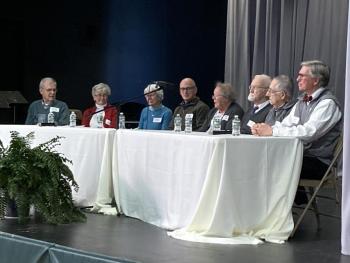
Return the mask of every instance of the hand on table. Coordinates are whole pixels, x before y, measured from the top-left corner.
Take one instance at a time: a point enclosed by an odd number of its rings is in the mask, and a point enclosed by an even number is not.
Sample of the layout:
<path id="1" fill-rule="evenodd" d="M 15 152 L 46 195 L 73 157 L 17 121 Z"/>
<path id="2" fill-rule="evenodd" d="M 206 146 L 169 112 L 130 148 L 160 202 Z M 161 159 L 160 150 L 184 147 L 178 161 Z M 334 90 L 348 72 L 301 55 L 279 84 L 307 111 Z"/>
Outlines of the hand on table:
<path id="1" fill-rule="evenodd" d="M 252 133 L 253 135 L 262 136 L 272 136 L 272 127 L 267 124 L 263 123 L 257 123 L 259 124 L 254 124 L 251 128 Z"/>

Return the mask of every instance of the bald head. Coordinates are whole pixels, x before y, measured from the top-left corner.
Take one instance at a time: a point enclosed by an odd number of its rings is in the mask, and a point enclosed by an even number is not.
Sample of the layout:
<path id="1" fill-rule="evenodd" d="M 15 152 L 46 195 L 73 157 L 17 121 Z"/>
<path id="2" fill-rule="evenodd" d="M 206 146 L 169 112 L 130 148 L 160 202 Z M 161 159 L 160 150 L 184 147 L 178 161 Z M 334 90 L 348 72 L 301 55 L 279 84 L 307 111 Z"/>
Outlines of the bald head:
<path id="1" fill-rule="evenodd" d="M 183 100 L 186 102 L 190 101 L 196 96 L 197 92 L 197 88 L 196 84 L 194 80 L 190 78 L 184 78 L 180 83 L 180 94 Z"/>
<path id="2" fill-rule="evenodd" d="M 196 84 L 194 80 L 190 78 L 185 78 L 181 80 L 180 84 L 180 88 L 183 86 L 189 87 L 187 86 L 196 87 Z"/>

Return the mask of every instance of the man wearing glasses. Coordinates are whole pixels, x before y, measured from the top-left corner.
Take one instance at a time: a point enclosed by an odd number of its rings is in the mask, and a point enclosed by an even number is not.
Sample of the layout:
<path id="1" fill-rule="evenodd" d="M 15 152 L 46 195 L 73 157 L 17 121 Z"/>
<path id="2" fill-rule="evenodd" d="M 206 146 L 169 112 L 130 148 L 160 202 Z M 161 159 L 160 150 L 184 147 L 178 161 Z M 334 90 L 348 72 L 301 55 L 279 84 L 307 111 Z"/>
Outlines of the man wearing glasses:
<path id="1" fill-rule="evenodd" d="M 54 121 L 57 125 L 61 126 L 69 124 L 69 110 L 67 104 L 64 102 L 56 99 L 57 87 L 57 82 L 53 78 L 49 77 L 44 77 L 40 82 L 39 87 L 39 91 L 42 97 L 42 99 L 34 101 L 29 106 L 25 123 L 27 125 L 34 125 L 39 123 L 43 123 L 47 122 L 47 116 L 51 111 L 54 115 Z"/>
<path id="2" fill-rule="evenodd" d="M 299 91 L 303 92 L 287 117 L 281 122 L 277 122 L 272 126 L 264 123 L 256 124 L 252 127 L 252 133 L 261 136 L 291 136 L 300 138 L 303 142 L 304 146 L 304 152 L 302 168 L 300 177 L 310 179 L 320 179 L 327 169 L 332 159 L 337 140 L 341 133 L 342 123 L 342 115 L 338 101 L 329 89 L 325 88 L 328 84 L 330 75 L 330 70 L 328 66 L 319 60 L 302 62 L 297 79 Z"/>
<path id="3" fill-rule="evenodd" d="M 252 105 L 245 113 L 242 120 L 241 133 L 246 134 L 251 134 L 251 128 L 255 123 L 259 123 L 264 122 L 267 115 L 272 107 L 270 103 L 266 94 L 268 90 L 271 83 L 271 77 L 267 75 L 256 75 L 253 79 L 249 87 L 249 91 L 248 100 L 253 103 Z"/>
<path id="4" fill-rule="evenodd" d="M 285 75 L 280 75 L 275 77 L 274 77 L 266 94 L 269 98 L 269 103 L 273 106 L 266 117 L 265 122 L 271 126 L 277 121 L 281 122 L 289 113 L 296 102 L 295 100 L 292 100 L 293 94 L 293 88 L 291 79 Z"/>
<path id="5" fill-rule="evenodd" d="M 230 83 L 225 83 L 217 82 L 215 86 L 214 91 L 212 96 L 214 107 L 210 110 L 208 114 L 205 122 L 199 131 L 205 132 L 206 131 L 213 131 L 213 122 L 214 118 L 218 118 L 220 121 L 220 130 L 226 131 L 228 130 L 232 130 L 232 121 L 236 115 L 241 119 L 244 112 L 240 105 L 235 102 L 235 93 Z"/>
<path id="6" fill-rule="evenodd" d="M 192 123 L 192 130 L 197 131 L 203 124 L 205 120 L 208 113 L 209 109 L 208 105 L 207 105 L 196 96 L 197 92 L 197 88 L 196 84 L 194 80 L 190 78 L 184 78 L 180 83 L 180 94 L 183 100 L 180 104 L 175 110 L 171 121 L 168 129 L 174 129 L 174 118 L 179 114 L 182 118 L 182 130 L 184 130 L 185 116 L 187 114 L 193 114 Z"/>

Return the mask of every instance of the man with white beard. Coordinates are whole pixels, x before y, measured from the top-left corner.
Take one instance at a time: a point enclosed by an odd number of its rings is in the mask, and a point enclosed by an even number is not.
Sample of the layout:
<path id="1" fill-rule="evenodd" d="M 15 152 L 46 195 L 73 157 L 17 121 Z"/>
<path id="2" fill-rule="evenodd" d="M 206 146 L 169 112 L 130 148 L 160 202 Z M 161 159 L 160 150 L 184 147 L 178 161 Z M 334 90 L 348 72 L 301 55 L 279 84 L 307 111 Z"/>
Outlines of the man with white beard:
<path id="1" fill-rule="evenodd" d="M 241 134 L 251 134 L 251 127 L 256 123 L 260 123 L 264 122 L 267 115 L 272 107 L 269 101 L 269 97 L 266 94 L 269 88 L 271 81 L 271 77 L 267 75 L 255 75 L 249 87 L 250 92 L 248 96 L 248 100 L 253 103 L 251 107 L 246 111 L 242 119 L 241 130 Z"/>

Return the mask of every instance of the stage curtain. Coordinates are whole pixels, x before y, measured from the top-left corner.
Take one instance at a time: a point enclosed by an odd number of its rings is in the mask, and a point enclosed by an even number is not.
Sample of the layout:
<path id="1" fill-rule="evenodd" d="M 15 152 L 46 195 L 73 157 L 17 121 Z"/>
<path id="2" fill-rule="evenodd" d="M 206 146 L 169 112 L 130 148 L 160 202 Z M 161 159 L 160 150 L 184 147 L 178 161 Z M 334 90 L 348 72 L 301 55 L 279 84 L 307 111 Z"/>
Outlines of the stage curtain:
<path id="1" fill-rule="evenodd" d="M 349 9 L 348 30 L 347 52 L 346 61 L 346 74 L 345 97 L 344 124 L 344 133 L 343 164 L 342 205 L 342 231 L 341 235 L 342 239 L 342 253 L 346 255 L 350 255 L 350 165 L 349 161 L 350 157 L 350 11 Z"/>
<path id="2" fill-rule="evenodd" d="M 227 28 L 225 70 L 225 81 L 231 83 L 236 90 L 238 95 L 237 101 L 247 110 L 248 105 L 247 96 L 249 92 L 248 89 L 252 76 L 263 73 L 273 76 L 280 74 L 287 74 L 294 80 L 295 86 L 294 95 L 296 96 L 298 91 L 295 79 L 301 62 L 306 60 L 317 59 L 322 60 L 330 66 L 332 72 L 329 87 L 336 95 L 343 106 L 344 99 L 345 61 L 347 26 L 347 16 L 348 0 L 329 1 L 325 0 L 256 0 L 228 0 Z"/>

